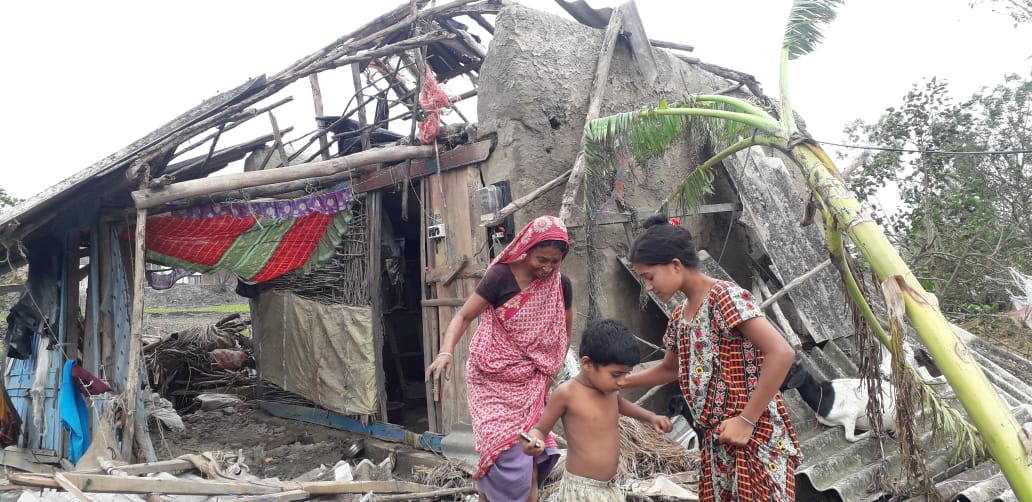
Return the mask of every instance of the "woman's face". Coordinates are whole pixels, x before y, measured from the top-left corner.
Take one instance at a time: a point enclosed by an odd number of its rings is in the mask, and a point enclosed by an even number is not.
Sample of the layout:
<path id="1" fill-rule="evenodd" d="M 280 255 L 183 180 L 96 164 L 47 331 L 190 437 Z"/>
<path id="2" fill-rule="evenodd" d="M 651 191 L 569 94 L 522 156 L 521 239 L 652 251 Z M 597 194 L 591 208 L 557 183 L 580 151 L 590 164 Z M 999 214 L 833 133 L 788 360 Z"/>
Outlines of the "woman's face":
<path id="1" fill-rule="evenodd" d="M 639 263 L 633 263 L 632 267 L 637 275 L 643 280 L 647 291 L 652 293 L 659 297 L 664 302 L 668 300 L 681 288 L 682 282 L 681 277 L 674 263 L 655 265 L 647 265 Z"/>
<path id="2" fill-rule="evenodd" d="M 544 246 L 531 249 L 527 254 L 526 262 L 535 278 L 540 279 L 547 277 L 553 273 L 559 266 L 564 257 L 563 253 L 557 248 L 549 246 Z"/>

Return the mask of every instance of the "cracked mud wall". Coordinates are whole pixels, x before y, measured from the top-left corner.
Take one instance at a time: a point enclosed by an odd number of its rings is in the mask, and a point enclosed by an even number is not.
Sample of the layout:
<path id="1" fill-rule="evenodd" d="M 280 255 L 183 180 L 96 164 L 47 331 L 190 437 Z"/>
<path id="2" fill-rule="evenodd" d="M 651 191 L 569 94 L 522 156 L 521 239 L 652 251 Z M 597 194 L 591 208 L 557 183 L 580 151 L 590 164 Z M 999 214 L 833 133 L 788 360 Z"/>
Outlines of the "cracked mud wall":
<path id="1" fill-rule="evenodd" d="M 481 169 L 486 184 L 508 179 L 514 199 L 529 193 L 572 167 L 579 148 L 603 32 L 558 16 L 511 4 L 501 11 L 496 20 L 496 30 L 480 73 L 478 107 L 478 137 L 496 137 L 497 147 Z M 673 101 L 691 94 L 712 92 L 730 86 L 728 81 L 680 60 L 665 50 L 653 49 L 659 76 L 654 84 L 646 84 L 624 41 L 616 46 L 600 112 L 601 117 L 657 104 L 662 99 Z M 650 303 L 643 309 L 638 285 L 616 258 L 627 253 L 628 236 L 622 224 L 602 226 L 602 281 L 601 315 L 626 321 L 637 334 L 655 343 L 660 339 L 667 319 Z M 744 287 L 752 283 L 751 264 L 762 260 L 765 250 L 754 228 L 739 219 L 742 214 L 725 212 L 682 218 L 682 225 L 689 226 L 699 247 L 705 250 Z M 627 180 L 621 199 L 643 217 L 655 210 L 678 183 L 712 152 L 706 136 L 700 134 L 698 141 L 685 140 Z M 588 314 L 587 258 L 582 210 L 575 208 L 571 231 L 574 246 L 562 269 L 573 279 L 575 290 L 573 343 L 577 343 Z M 558 214 L 564 187 L 557 187 L 515 214 L 517 229 L 538 214 Z M 723 167 L 716 168 L 715 191 L 705 203 L 739 202 L 738 188 Z M 805 194 L 801 179 L 792 179 L 790 190 Z M 798 221 L 798 214 L 782 214 L 786 221 Z"/>

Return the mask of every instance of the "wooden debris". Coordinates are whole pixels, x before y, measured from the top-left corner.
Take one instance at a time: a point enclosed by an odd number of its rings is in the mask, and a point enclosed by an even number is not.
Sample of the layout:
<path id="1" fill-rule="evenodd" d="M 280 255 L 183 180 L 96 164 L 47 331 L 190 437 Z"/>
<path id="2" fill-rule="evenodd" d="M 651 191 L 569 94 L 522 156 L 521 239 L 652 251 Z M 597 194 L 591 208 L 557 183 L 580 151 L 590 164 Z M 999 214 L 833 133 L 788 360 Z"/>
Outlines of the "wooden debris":
<path id="1" fill-rule="evenodd" d="M 82 492 L 109 493 L 126 493 L 145 494 L 154 493 L 188 495 L 224 495 L 228 494 L 259 495 L 276 493 L 284 490 L 277 486 L 268 486 L 245 482 L 232 482 L 134 477 L 124 477 L 107 475 L 67 472 L 62 475 Z M 11 473 L 9 479 L 13 484 L 45 488 L 63 488 L 53 475 Z"/>
<path id="2" fill-rule="evenodd" d="M 375 499 L 378 501 L 396 501 L 411 500 L 434 499 L 445 496 L 456 495 L 467 493 L 472 493 L 477 491 L 473 484 L 461 487 L 453 488 L 447 488 L 426 492 L 379 496 Z"/>
<path id="3" fill-rule="evenodd" d="M 508 204 L 496 213 L 495 218 L 481 225 L 486 227 L 497 226 L 509 216 L 551 190 L 568 180 L 572 172 L 571 169 L 529 193 Z"/>
<path id="4" fill-rule="evenodd" d="M 622 26 L 622 19 L 620 7 L 612 12 L 602 43 L 590 95 L 588 109 L 585 119 L 585 125 L 598 118 L 608 79 L 610 66 L 616 42 Z M 569 220 L 572 207 L 576 199 L 584 174 L 584 169 L 586 162 L 584 150 L 584 140 L 582 135 L 580 142 L 580 150 L 577 155 L 567 183 L 558 217 L 565 222 Z"/>
<path id="5" fill-rule="evenodd" d="M 361 167 L 386 162 L 398 161 L 414 158 L 426 158 L 435 155 L 434 146 L 397 146 L 366 151 L 326 161 L 284 167 L 278 169 L 231 174 L 173 184 L 160 190 L 142 189 L 132 192 L 132 196 L 138 209 L 145 209 L 167 203 L 175 200 L 207 194 L 315 177 L 326 176 L 349 170 L 357 170 Z"/>

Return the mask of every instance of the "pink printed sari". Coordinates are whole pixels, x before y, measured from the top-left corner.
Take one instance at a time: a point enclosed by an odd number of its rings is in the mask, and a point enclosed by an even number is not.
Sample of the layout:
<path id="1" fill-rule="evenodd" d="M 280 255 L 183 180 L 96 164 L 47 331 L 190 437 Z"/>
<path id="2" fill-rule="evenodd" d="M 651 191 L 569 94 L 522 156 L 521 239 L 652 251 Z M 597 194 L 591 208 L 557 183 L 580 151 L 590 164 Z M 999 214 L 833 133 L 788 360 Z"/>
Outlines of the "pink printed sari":
<path id="1" fill-rule="evenodd" d="M 481 322 L 471 342 L 466 371 L 468 398 L 479 459 L 475 478 L 481 478 L 493 464 L 500 454 L 515 444 L 517 431 L 526 431 L 537 421 L 543 408 L 551 377 L 557 373 L 564 359 L 569 341 L 565 320 L 565 310 L 560 274 L 558 270 L 547 277 L 537 280 L 498 308 L 490 308 L 481 315 Z M 491 264 L 510 263 L 523 259 L 528 250 L 542 241 L 557 240 L 568 242 L 565 226 L 560 219 L 550 216 L 542 216 L 528 224 Z M 546 446 L 555 446 L 554 438 L 548 436 Z"/>

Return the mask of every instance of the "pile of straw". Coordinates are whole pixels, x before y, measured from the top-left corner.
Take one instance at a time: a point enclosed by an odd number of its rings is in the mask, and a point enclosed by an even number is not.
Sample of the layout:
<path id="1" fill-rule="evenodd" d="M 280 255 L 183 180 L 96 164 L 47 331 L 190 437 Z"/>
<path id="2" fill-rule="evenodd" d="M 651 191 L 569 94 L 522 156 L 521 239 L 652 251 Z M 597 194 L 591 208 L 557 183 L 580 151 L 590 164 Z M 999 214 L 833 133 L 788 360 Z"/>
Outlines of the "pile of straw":
<path id="1" fill-rule="evenodd" d="M 445 460 L 435 464 L 432 468 L 418 465 L 413 467 L 412 471 L 414 481 L 427 485 L 444 488 L 461 487 L 469 485 L 472 481 L 472 477 L 467 471 L 469 468 L 468 464 L 459 460 Z"/>

